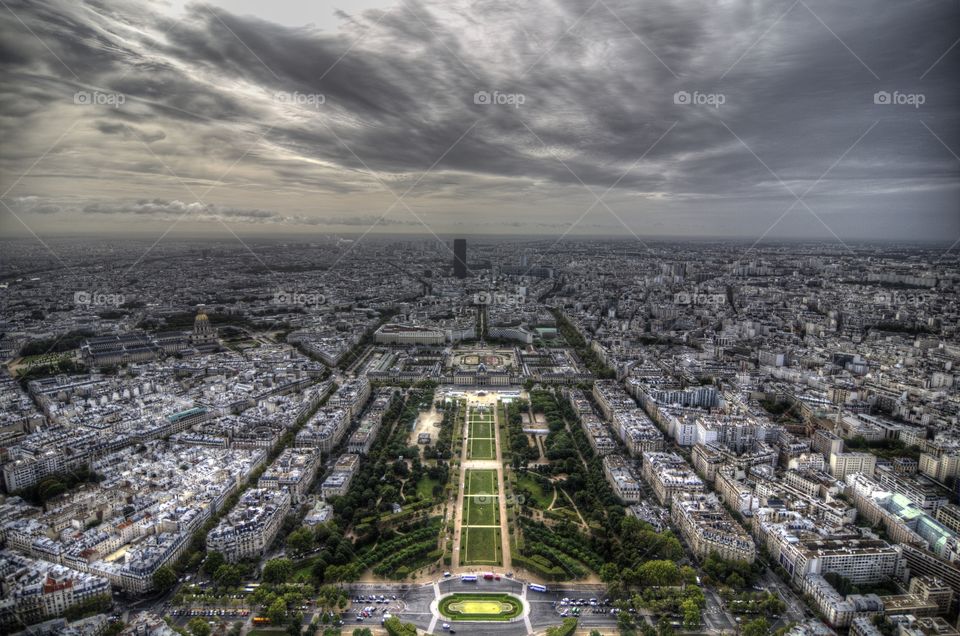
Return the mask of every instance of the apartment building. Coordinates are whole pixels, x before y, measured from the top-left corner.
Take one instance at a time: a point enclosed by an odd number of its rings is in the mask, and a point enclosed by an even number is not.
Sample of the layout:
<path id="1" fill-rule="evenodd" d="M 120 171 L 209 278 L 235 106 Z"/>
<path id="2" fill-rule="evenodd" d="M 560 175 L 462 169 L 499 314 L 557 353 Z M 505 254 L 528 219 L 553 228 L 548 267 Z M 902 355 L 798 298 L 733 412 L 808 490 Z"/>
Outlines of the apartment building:
<path id="1" fill-rule="evenodd" d="M 847 475 L 858 473 L 862 473 L 868 476 L 872 476 L 875 470 L 876 464 L 876 456 L 870 453 L 860 452 L 847 452 L 831 454 L 829 459 L 830 473 L 837 479 L 843 480 Z"/>
<path id="2" fill-rule="evenodd" d="M 330 453 L 342 440 L 349 426 L 350 420 L 348 409 L 327 406 L 318 410 L 296 435 L 296 447 L 313 447 L 324 453 Z"/>
<path id="3" fill-rule="evenodd" d="M 286 448 L 265 471 L 258 481 L 258 488 L 266 490 L 286 490 L 290 495 L 292 504 L 299 504 L 307 494 L 316 476 L 317 471 L 321 463 L 321 453 L 317 449 L 309 448 Z"/>
<path id="4" fill-rule="evenodd" d="M 678 493 L 701 493 L 706 491 L 704 483 L 694 472 L 681 456 L 675 453 L 661 452 L 644 452 L 643 458 L 642 476 L 652 488 L 661 505 L 668 506 L 672 505 L 674 495 Z"/>
<path id="5" fill-rule="evenodd" d="M 624 503 L 635 503 L 641 501 L 642 497 L 640 484 L 622 455 L 617 454 L 605 455 L 602 461 L 605 476 L 616 494 Z"/>
<path id="6" fill-rule="evenodd" d="M 756 547 L 752 539 L 728 513 L 714 494 L 677 493 L 673 497 L 671 518 L 692 551 L 701 561 L 713 552 L 725 559 L 746 561 L 752 563 L 756 557 Z"/>
<path id="7" fill-rule="evenodd" d="M 207 546 L 208 550 L 222 553 L 227 561 L 235 562 L 248 558 L 262 557 L 279 530 L 290 507 L 291 499 L 289 492 L 282 490 L 269 490 L 258 488 L 246 491 L 232 511 L 214 528 L 207 534 Z"/>
<path id="8" fill-rule="evenodd" d="M 360 460 L 360 456 L 352 453 L 346 453 L 339 458 L 333 467 L 331 473 L 326 477 L 321 486 L 321 492 L 324 498 L 328 499 L 335 496 L 342 496 L 347 493 L 351 482 L 359 467 Z"/>

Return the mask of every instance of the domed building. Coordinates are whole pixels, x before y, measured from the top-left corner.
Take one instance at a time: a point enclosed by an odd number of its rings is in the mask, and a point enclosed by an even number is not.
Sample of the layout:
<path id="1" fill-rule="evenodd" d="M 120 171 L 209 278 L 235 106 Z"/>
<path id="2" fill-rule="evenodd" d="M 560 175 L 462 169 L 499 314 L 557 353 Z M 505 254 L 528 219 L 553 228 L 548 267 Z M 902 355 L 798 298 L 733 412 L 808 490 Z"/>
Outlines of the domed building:
<path id="1" fill-rule="evenodd" d="M 200 305 L 194 321 L 193 331 L 190 337 L 191 345 L 199 350 L 219 349 L 219 342 L 215 328 L 211 325 L 203 305 Z"/>

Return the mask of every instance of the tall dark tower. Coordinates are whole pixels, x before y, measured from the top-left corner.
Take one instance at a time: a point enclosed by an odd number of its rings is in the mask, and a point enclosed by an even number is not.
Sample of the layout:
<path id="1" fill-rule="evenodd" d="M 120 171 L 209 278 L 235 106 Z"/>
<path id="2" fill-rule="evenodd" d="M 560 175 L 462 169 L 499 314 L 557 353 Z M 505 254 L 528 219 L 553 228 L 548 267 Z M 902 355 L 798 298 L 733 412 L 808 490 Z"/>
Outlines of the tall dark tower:
<path id="1" fill-rule="evenodd" d="M 466 239 L 454 239 L 454 245 L 453 249 L 454 253 L 454 259 L 453 263 L 454 269 L 454 277 L 462 279 L 467 277 L 467 250 Z"/>

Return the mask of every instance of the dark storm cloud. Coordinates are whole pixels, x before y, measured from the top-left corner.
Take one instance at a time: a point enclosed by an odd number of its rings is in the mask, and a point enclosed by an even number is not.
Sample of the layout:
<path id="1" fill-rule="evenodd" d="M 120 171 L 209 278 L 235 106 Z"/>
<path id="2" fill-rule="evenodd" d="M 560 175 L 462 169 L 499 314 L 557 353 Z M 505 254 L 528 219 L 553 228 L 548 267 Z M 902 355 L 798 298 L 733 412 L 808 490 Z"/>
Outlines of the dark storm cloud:
<path id="1" fill-rule="evenodd" d="M 387 10 L 353 15 L 338 34 L 282 26 L 206 4 L 191 5 L 184 16 L 163 16 L 143 2 L 47 2 L 9 2 L 12 11 L 42 39 L 42 43 L 9 15 L 3 17 L 0 65 L 13 78 L 0 89 L 0 129 L 23 139 L 61 114 L 75 91 L 98 89 L 125 95 L 125 104 L 113 110 L 81 111 L 100 135 L 97 148 L 120 154 L 109 169 L 184 176 L 213 184 L 227 171 L 239 182 L 294 192 L 313 189 L 338 194 L 383 190 L 368 169 L 398 194 L 415 185 L 415 194 L 498 199 L 530 195 L 563 198 L 583 182 L 598 194 L 619 179 L 615 196 L 672 202 L 687 213 L 734 215 L 744 202 L 777 202 L 777 211 L 811 187 L 808 200 L 831 210 L 856 210 L 867 219 L 874 208 L 912 200 L 943 231 L 957 230 L 958 166 L 958 49 L 939 59 L 957 38 L 958 5 L 940 2 L 865 0 L 854 7 L 824 1 L 716 2 L 704 0 L 509 2 L 402 2 Z M 923 95 L 923 107 L 875 103 L 876 92 Z M 319 221 L 344 225 L 372 225 L 379 216 L 359 211 Z M 522 105 L 475 103 L 478 92 L 522 97 Z M 60 171 L 81 178 L 89 162 L 110 161 L 99 157 L 60 163 Z M 723 97 L 721 106 L 677 103 L 677 94 Z M 23 163 L 5 149 L 0 161 L 6 172 Z M 296 222 L 303 215 L 283 212 L 266 218 Z M 747 236 L 756 230 L 752 220 L 740 228 Z M 527 224 L 545 223 L 532 212 Z M 442 157 L 430 175 L 416 181 Z"/>
<path id="2" fill-rule="evenodd" d="M 171 201 L 159 199 L 145 200 L 124 203 L 100 202 L 87 204 L 82 211 L 87 214 L 114 215 L 138 215 L 150 217 L 155 220 L 169 220 L 187 216 L 200 217 L 207 219 L 222 218 L 240 220 L 247 222 L 282 221 L 283 217 L 275 212 L 267 210 L 257 209 L 230 208 L 198 202 L 189 203 L 178 200 Z"/>

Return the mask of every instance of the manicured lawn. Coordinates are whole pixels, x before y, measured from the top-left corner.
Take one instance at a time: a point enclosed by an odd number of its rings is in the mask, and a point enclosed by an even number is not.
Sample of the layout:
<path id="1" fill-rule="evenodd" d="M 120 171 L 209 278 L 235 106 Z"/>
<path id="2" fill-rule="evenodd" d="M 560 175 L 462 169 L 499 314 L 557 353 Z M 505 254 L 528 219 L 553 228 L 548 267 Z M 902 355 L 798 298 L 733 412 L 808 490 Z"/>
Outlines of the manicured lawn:
<path id="1" fill-rule="evenodd" d="M 523 611 L 522 603 L 513 596 L 505 594 L 485 594 L 457 593 L 441 599 L 439 609 L 442 615 L 452 620 L 469 621 L 507 621 L 520 615 Z"/>
<path id="2" fill-rule="evenodd" d="M 483 495 L 479 496 L 469 496 L 465 497 L 463 522 L 462 526 L 490 526 L 498 524 L 499 516 L 499 502 L 496 496 Z"/>
<path id="3" fill-rule="evenodd" d="M 471 439 L 478 439 L 482 438 L 491 439 L 494 437 L 492 423 L 488 422 L 473 422 L 470 426 L 470 430 L 469 434 Z"/>
<path id="4" fill-rule="evenodd" d="M 501 549 L 500 528 L 493 528 L 464 527 L 463 532 L 463 537 L 461 549 L 461 562 L 466 565 L 499 565 L 501 561 Z"/>
<path id="5" fill-rule="evenodd" d="M 497 494 L 496 470 L 491 470 L 470 469 L 466 471 L 466 495 L 492 495 Z"/>
<path id="6" fill-rule="evenodd" d="M 493 439 L 471 439 L 469 457 L 473 459 L 483 460 L 496 458 Z"/>

